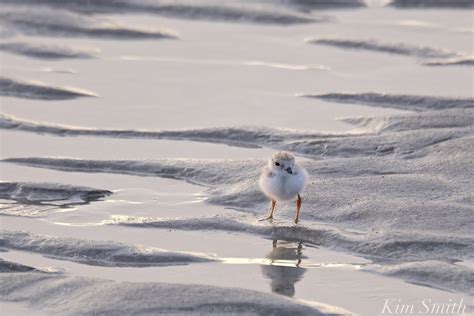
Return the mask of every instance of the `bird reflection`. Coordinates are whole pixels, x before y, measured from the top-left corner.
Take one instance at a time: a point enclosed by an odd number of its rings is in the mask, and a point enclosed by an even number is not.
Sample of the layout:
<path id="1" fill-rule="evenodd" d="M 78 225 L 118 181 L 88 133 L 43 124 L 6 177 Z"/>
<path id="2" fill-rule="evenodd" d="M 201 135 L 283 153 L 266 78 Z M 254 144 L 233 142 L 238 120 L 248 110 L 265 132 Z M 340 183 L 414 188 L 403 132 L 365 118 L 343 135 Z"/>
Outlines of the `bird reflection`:
<path id="1" fill-rule="evenodd" d="M 302 278 L 307 269 L 300 267 L 301 261 L 305 258 L 302 254 L 302 243 L 300 242 L 296 244 L 294 243 L 286 242 L 279 244 L 277 240 L 273 240 L 272 245 L 272 251 L 268 253 L 265 257 L 271 261 L 269 265 L 262 265 L 261 268 L 263 276 L 271 281 L 270 283 L 272 292 L 291 297 L 295 296 L 295 284 L 302 279 Z"/>

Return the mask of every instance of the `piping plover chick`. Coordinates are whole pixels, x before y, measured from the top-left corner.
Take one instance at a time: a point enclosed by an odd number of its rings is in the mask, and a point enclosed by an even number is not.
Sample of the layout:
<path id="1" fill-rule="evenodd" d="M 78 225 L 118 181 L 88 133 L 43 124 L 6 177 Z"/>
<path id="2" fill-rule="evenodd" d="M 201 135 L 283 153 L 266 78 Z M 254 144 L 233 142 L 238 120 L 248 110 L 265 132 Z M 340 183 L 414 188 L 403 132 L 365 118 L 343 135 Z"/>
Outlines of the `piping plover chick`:
<path id="1" fill-rule="evenodd" d="M 271 212 L 269 216 L 263 220 L 272 220 L 276 204 L 279 201 L 288 201 L 296 198 L 296 212 L 295 223 L 298 223 L 300 210 L 302 202 L 300 195 L 305 185 L 307 178 L 307 172 L 295 162 L 294 156 L 286 152 L 278 152 L 273 154 L 267 165 L 263 169 L 259 181 L 259 185 L 261 189 L 272 201 Z"/>

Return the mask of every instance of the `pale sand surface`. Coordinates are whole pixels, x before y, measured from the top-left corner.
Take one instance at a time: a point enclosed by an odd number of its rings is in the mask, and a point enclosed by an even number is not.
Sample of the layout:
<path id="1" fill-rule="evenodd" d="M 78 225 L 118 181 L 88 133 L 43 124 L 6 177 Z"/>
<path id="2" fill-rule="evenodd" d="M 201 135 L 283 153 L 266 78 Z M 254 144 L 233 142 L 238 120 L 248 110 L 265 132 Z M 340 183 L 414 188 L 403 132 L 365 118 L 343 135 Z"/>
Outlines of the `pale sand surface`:
<path id="1" fill-rule="evenodd" d="M 290 25 L 269 25 L 239 21 L 232 23 L 136 14 L 101 14 L 94 16 L 133 28 L 169 30 L 179 37 L 172 40 L 124 40 L 95 38 L 15 35 L 1 39 L 35 44 L 64 45 L 92 53 L 96 58 L 44 60 L 0 52 L 1 77 L 56 87 L 74 88 L 97 96 L 58 101 L 1 97 L 1 114 L 42 126 L 58 125 L 62 128 L 132 130 L 151 132 L 183 130 L 183 134 L 173 139 L 134 135 L 123 138 L 113 135 L 61 137 L 36 131 L 24 132 L 11 127 L 0 134 L 0 159 L 50 157 L 48 163 L 27 162 L 30 166 L 8 162 L 0 162 L 0 181 L 35 183 L 40 190 L 42 181 L 111 191 L 112 194 L 86 204 L 74 202 L 67 208 L 30 203 L 15 205 L 12 199 L 1 200 L 0 227 L 7 232 L 22 231 L 30 234 L 21 251 L 10 245 L 0 258 L 49 272 L 1 273 L 8 284 L 14 280 L 22 290 L 10 292 L 0 304 L 1 315 L 42 315 L 70 311 L 87 314 L 109 308 L 103 279 L 131 302 L 128 313 L 157 311 L 178 313 L 169 306 L 153 306 L 156 300 L 188 289 L 196 301 L 183 298 L 173 307 L 194 308 L 201 313 L 250 310 L 262 313 L 288 308 L 288 313 L 315 314 L 319 311 L 363 315 L 379 315 L 386 299 L 400 299 L 406 304 L 420 305 L 423 298 L 438 302 L 463 300 L 472 309 L 472 226 L 472 190 L 468 167 L 472 136 L 472 105 L 466 100 L 465 110 L 431 111 L 430 105 L 417 117 L 411 116 L 409 95 L 470 99 L 473 95 L 474 82 L 471 66 L 430 67 L 411 50 L 405 55 L 310 44 L 307 40 L 334 38 L 365 41 L 374 39 L 386 46 L 427 47 L 472 56 L 472 10 L 405 10 L 378 7 L 382 2 L 373 0 L 374 8 L 316 11 L 308 16 L 328 16 L 330 22 Z M 297 229 L 292 226 L 293 204 L 281 204 L 274 224 L 258 221 L 268 210 L 268 203 L 254 191 L 254 179 L 269 156 L 277 149 L 291 150 L 313 172 L 303 208 L 303 220 Z M 190 255 L 189 261 L 143 267 L 119 265 L 122 256 L 105 258 L 106 267 L 86 261 L 102 254 L 96 247 L 106 247 L 108 242 L 121 243 L 128 261 L 129 249 L 143 249 L 147 261 L 147 246 Z M 396 95 L 405 101 L 396 108 L 371 106 L 350 100 L 347 104 L 301 97 L 306 94 L 372 92 Z M 66 238 L 74 238 L 87 258 L 48 256 L 47 248 L 38 246 L 45 235 L 59 238 L 46 246 L 68 245 Z M 226 308 L 199 295 L 204 291 L 238 300 Z M 96 296 L 87 311 L 78 299 L 90 291 Z M 372 121 L 355 121 L 356 127 L 338 118 L 373 117 Z M 281 138 L 272 139 L 263 128 L 276 128 Z M 196 138 L 195 134 L 202 128 L 222 128 Z M 62 158 L 84 159 L 85 165 L 80 167 Z M 26 197 L 41 199 L 42 195 L 33 189 Z M 368 134 L 367 138 L 347 137 L 361 132 Z M 50 287 L 51 292 L 38 290 L 37 284 Z M 281 238 L 274 250 L 272 238 Z M 165 283 L 178 284 L 177 289 L 166 287 Z M 224 174 L 223 179 L 214 177 L 214 171 Z M 77 289 L 76 295 L 66 295 L 71 288 Z M 176 167 L 176 177 L 166 171 Z M 108 166 L 93 169 L 100 161 Z M 209 302 L 211 309 L 198 310 Z"/>

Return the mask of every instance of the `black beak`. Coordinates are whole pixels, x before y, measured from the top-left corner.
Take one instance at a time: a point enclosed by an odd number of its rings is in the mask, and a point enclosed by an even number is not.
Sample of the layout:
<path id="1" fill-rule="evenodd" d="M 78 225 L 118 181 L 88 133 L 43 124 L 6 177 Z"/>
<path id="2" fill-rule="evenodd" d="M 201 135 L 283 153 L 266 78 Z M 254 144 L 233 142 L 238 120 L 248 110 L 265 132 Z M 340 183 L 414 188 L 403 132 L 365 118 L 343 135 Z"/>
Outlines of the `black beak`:
<path id="1" fill-rule="evenodd" d="M 286 171 L 290 174 L 292 174 L 292 170 L 291 167 L 287 167 L 289 168 L 286 168 Z"/>

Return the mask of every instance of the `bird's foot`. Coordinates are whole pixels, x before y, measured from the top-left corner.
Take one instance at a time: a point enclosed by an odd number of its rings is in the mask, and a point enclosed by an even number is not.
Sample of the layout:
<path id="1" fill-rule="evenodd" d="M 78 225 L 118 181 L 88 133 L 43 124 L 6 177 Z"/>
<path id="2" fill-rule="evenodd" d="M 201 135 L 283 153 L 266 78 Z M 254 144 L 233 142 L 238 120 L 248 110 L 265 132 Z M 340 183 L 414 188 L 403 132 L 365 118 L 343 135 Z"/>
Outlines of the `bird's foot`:
<path id="1" fill-rule="evenodd" d="M 295 219 L 294 222 L 296 224 L 298 224 L 299 220 L 300 219 Z"/>
<path id="2" fill-rule="evenodd" d="M 269 216 L 265 218 L 259 220 L 259 222 L 269 220 L 269 221 L 273 221 L 273 216 Z"/>

